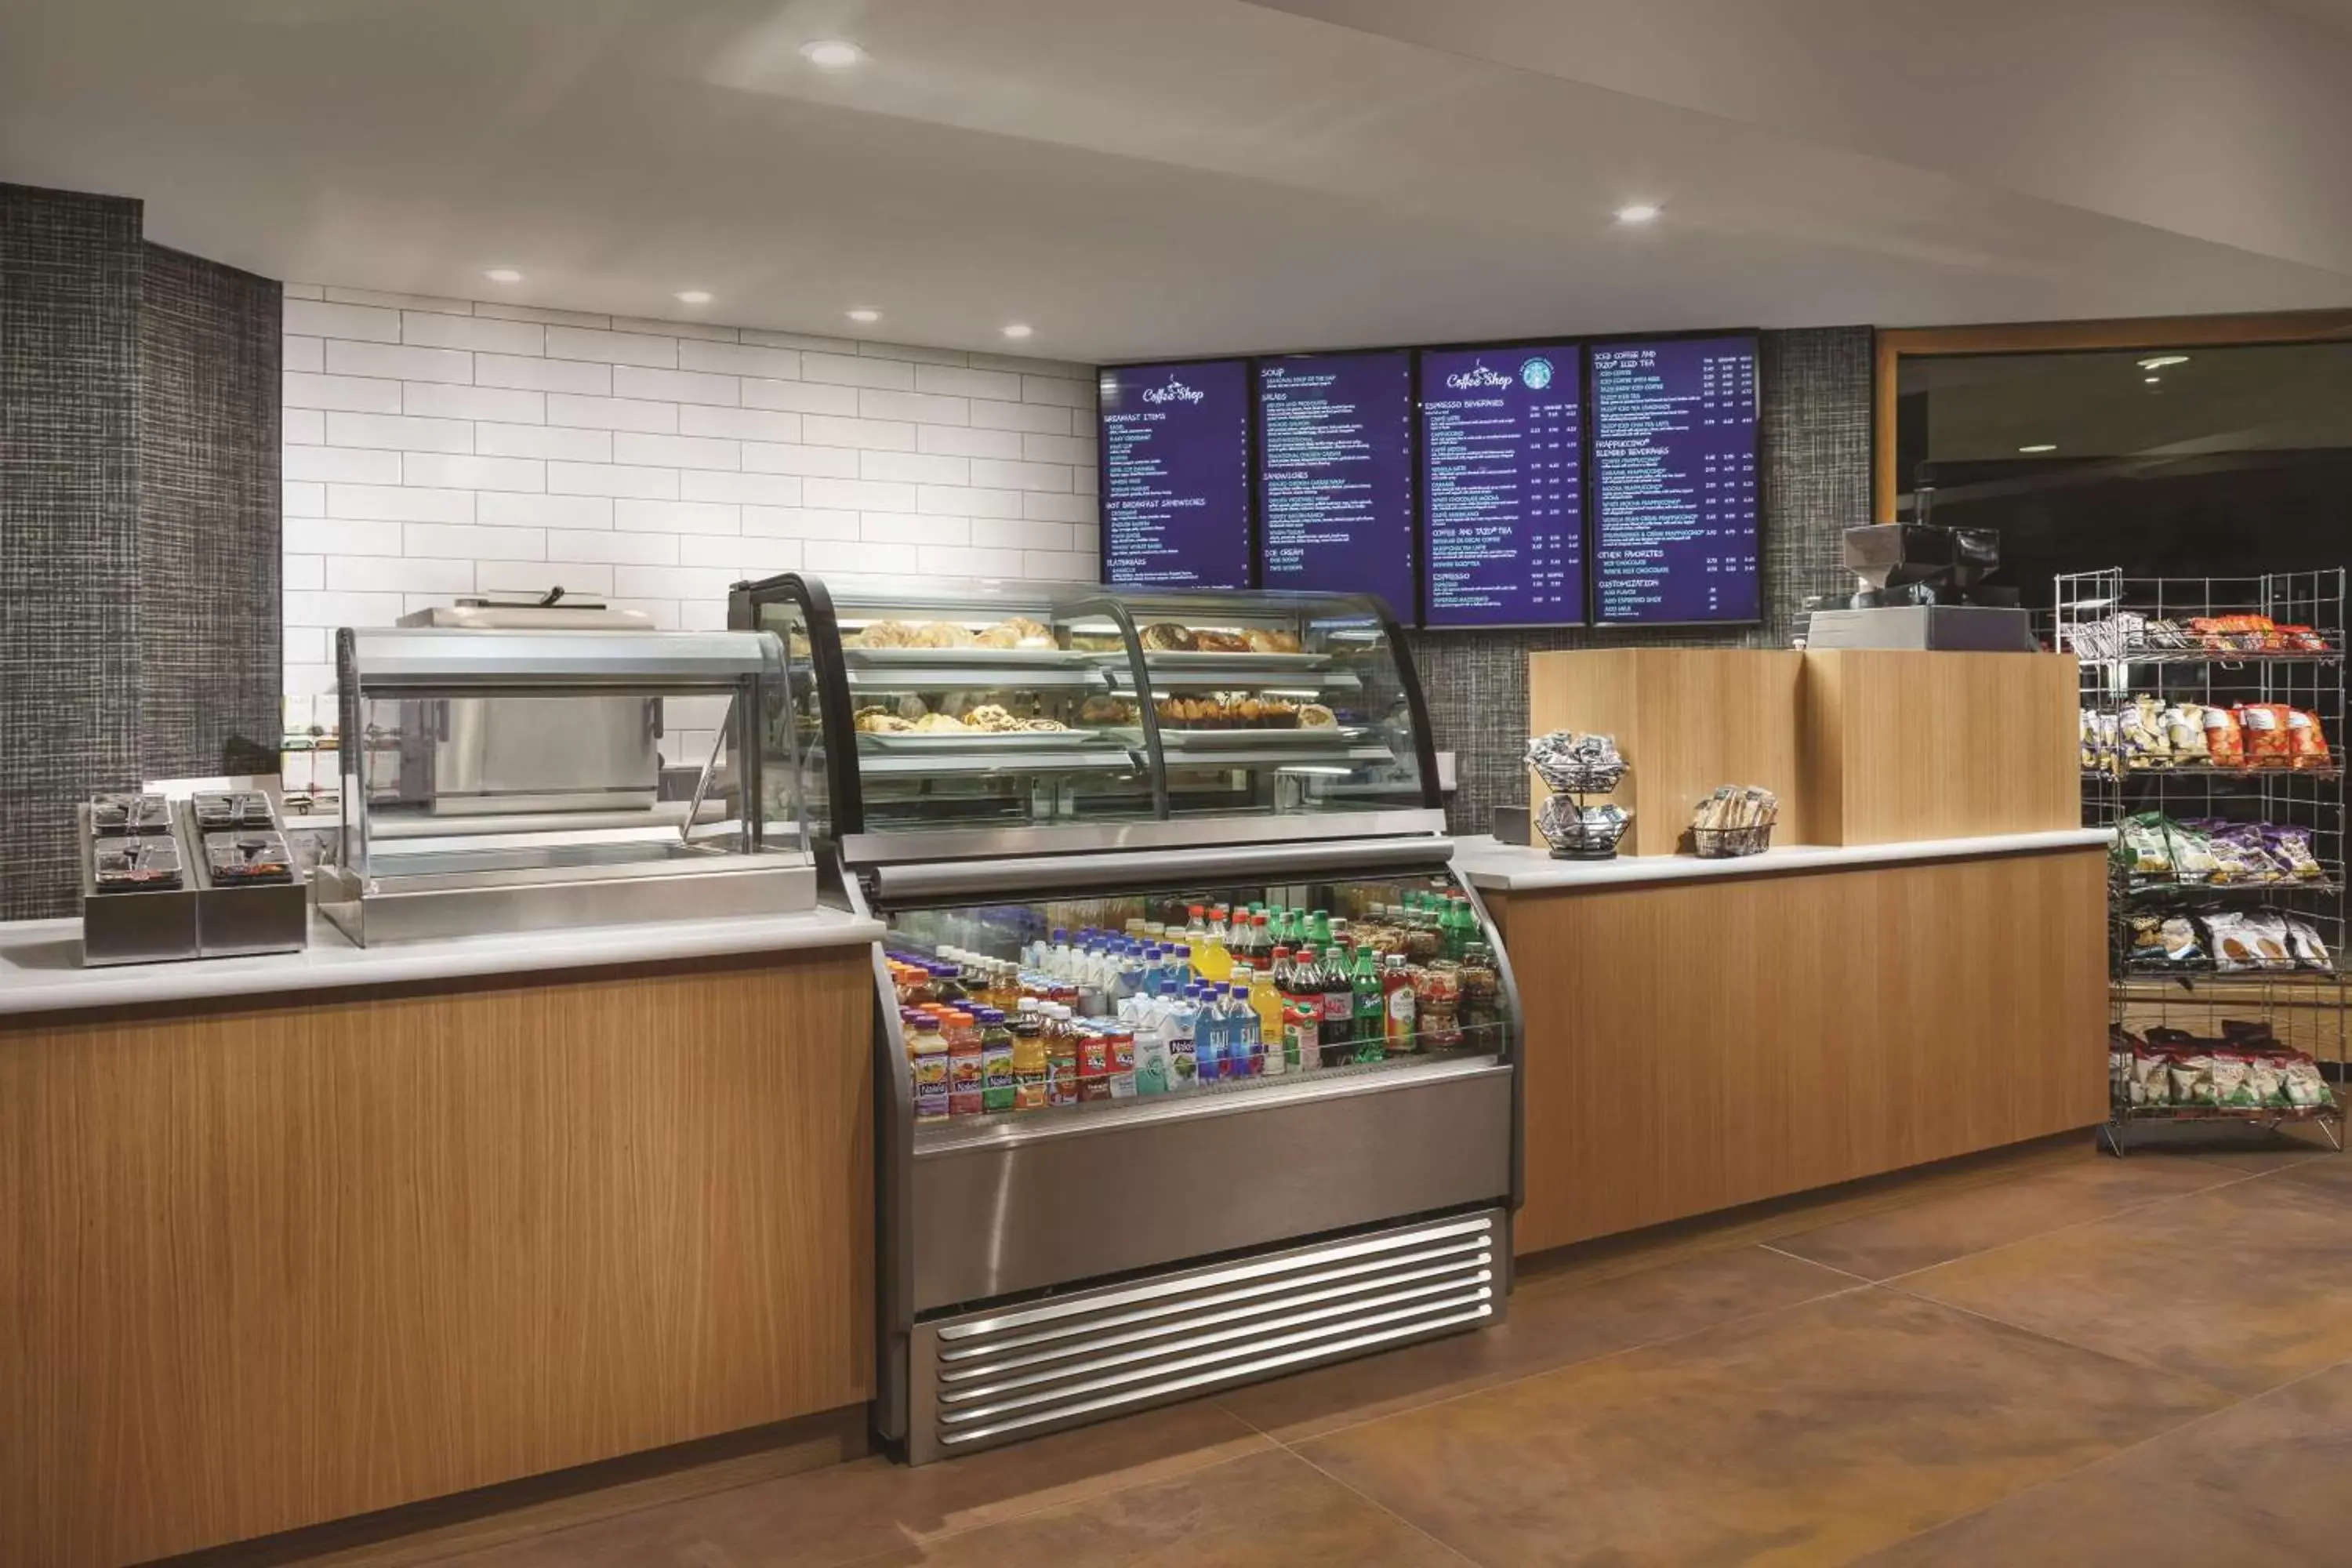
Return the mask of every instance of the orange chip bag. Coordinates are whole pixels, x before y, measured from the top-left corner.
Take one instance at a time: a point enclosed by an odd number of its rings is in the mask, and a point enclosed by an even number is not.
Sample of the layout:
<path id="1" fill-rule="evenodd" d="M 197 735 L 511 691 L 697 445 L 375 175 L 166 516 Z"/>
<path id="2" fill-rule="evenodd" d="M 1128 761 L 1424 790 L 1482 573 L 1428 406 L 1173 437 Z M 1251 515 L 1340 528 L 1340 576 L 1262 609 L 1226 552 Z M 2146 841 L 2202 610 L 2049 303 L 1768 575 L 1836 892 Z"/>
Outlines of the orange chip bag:
<path id="1" fill-rule="evenodd" d="M 2253 768 L 2288 766 L 2292 756 L 2288 717 L 2293 710 L 2281 703 L 2242 704 L 2235 712 L 2243 733 L 2246 763 Z"/>
<path id="2" fill-rule="evenodd" d="M 2204 707 L 2201 715 L 2207 748 L 2213 767 L 2244 767 L 2246 760 L 2242 727 L 2236 715 L 2228 708 L 2216 705 Z"/>

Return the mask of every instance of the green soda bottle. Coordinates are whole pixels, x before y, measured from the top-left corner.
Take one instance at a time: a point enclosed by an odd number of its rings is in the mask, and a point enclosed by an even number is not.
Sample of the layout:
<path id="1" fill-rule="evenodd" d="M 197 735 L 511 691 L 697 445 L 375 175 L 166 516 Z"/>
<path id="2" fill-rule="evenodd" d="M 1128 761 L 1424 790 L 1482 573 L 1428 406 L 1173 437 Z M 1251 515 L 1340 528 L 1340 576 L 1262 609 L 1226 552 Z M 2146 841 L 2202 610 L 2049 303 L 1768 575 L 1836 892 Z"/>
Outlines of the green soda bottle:
<path id="1" fill-rule="evenodd" d="M 1385 1035 L 1386 1010 L 1384 990 L 1372 950 L 1368 943 L 1358 948 L 1351 981 L 1353 996 L 1352 1023 L 1353 1060 L 1360 1063 L 1383 1061 L 1386 1056 Z"/>

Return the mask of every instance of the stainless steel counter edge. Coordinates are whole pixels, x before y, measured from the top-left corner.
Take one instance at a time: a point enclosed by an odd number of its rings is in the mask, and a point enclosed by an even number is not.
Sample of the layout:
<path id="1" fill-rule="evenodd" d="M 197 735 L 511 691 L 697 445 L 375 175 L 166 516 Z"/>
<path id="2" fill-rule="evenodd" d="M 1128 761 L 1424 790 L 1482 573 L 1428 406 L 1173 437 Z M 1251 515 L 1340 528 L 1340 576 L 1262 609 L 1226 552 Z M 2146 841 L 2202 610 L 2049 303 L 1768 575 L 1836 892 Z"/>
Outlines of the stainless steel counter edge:
<path id="1" fill-rule="evenodd" d="M 1481 890 L 1513 893 L 1540 890 L 1573 890 L 1700 879 L 1843 869 L 1879 865 L 2023 854 L 2105 846 L 2112 840 L 2108 829 L 2087 828 L 1841 847 L 1796 846 L 1769 849 L 1761 855 L 1725 859 L 1702 859 L 1691 855 L 1625 857 L 1601 862 L 1554 860 L 1547 848 L 1503 844 L 1490 837 L 1456 839 L 1453 862 L 1455 872 Z"/>
<path id="2" fill-rule="evenodd" d="M 885 935 L 881 921 L 841 911 L 819 910 L 803 913 L 425 941 L 365 949 L 352 946 L 321 919 L 311 921 L 311 946 L 301 952 L 102 968 L 82 968 L 78 919 L 0 923 L 0 1016 L 250 995 L 267 995 L 717 956 L 817 949 L 870 943 Z"/>

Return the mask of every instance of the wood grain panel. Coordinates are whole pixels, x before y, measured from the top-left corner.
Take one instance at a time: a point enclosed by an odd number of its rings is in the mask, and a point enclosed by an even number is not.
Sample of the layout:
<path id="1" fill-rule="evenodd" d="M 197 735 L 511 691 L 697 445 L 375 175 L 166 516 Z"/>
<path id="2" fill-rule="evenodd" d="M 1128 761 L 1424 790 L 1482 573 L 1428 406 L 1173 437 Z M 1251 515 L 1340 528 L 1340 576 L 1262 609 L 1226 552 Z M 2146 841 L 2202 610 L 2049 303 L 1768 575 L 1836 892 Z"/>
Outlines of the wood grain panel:
<path id="1" fill-rule="evenodd" d="M 1612 733 L 1630 765 L 1625 782 L 1613 798 L 1634 815 L 1623 851 L 1640 856 L 1675 853 L 1697 802 L 1724 784 L 1762 784 L 1779 793 L 1783 805 L 1776 842 L 1811 843 L 1800 797 L 1798 701 L 1802 654 L 1790 650 L 1642 647 L 1536 653 L 1529 663 L 1529 733 L 1562 729 Z M 1531 803 L 1538 808 L 1549 792 L 1530 773 Z"/>
<path id="2" fill-rule="evenodd" d="M 2080 825 L 2077 668 L 2073 656 L 1885 650 L 1811 650 L 1804 655 L 1801 708 L 1805 803 L 1802 816 L 1816 844 L 1855 845 L 2071 828 Z"/>
<path id="3" fill-rule="evenodd" d="M 1524 1254 L 2092 1124 L 2105 1115 L 2105 857 L 2098 848 L 1807 874 L 1685 881 L 1583 892 L 1520 892 L 1509 900 L 1509 946 L 1528 1021 L 1525 1098 L 1526 1203 L 1516 1222 L 1516 1249 Z"/>
<path id="4" fill-rule="evenodd" d="M 593 980 L 342 998 L 314 1005 L 35 1021 L 0 1032 L 0 1288 L 9 1313 L 0 1373 L 0 1562 L 113 1564 L 276 1531 L 865 1401 L 872 1367 L 871 974 L 865 948 L 759 963 L 614 972 Z"/>

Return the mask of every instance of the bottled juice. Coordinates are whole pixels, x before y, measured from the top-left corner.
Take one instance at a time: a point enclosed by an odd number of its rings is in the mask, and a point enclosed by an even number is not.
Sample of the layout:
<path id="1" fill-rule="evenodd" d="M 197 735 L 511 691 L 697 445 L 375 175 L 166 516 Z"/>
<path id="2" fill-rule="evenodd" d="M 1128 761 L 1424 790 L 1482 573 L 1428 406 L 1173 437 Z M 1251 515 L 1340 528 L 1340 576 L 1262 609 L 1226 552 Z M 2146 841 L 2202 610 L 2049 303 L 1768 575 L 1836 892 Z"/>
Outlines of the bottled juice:
<path id="1" fill-rule="evenodd" d="M 981 1009 L 978 1017 L 982 1060 L 982 1089 L 983 1110 L 989 1113 L 1008 1112 L 1014 1110 L 1016 1092 L 1015 1041 L 1002 1010 L 992 1006 Z"/>
<path id="2" fill-rule="evenodd" d="M 1136 1029 L 1123 1023 L 1106 1029 L 1108 1063 L 1109 1094 L 1113 1100 L 1133 1099 L 1139 1092 Z"/>
<path id="3" fill-rule="evenodd" d="M 1447 1050 L 1460 1047 L 1465 1042 L 1460 1018 L 1461 966 L 1452 960 L 1440 959 L 1415 971 L 1416 1018 L 1423 1049 Z"/>
<path id="4" fill-rule="evenodd" d="M 1319 998 L 1292 998 L 1285 1008 L 1284 1053 L 1288 1070 L 1303 1072 L 1314 1070 L 1320 1066 L 1319 1031 L 1321 1013 Z"/>
<path id="5" fill-rule="evenodd" d="M 1265 1076 L 1283 1074 L 1290 1063 L 1285 1046 L 1285 998 L 1276 977 L 1276 964 L 1287 964 L 1287 952 L 1277 949 L 1274 962 L 1265 971 L 1253 974 L 1247 999 L 1258 1020 L 1258 1035 L 1264 1052 Z"/>
<path id="6" fill-rule="evenodd" d="M 1206 982 L 1221 983 L 1230 979 L 1233 958 L 1228 943 L 1229 936 L 1222 918 L 1223 909 L 1219 906 L 1217 911 L 1204 926 L 1200 936 L 1192 942 L 1194 968 Z"/>
<path id="7" fill-rule="evenodd" d="M 1048 1061 L 1044 1035 L 1044 1021 L 1034 1007 L 1025 1000 L 1010 1027 L 1013 1042 L 1012 1060 L 1014 1083 L 1014 1110 L 1024 1111 L 1045 1109 L 1048 1102 L 1047 1076 Z"/>
<path id="8" fill-rule="evenodd" d="M 973 1016 L 960 1010 L 950 1010 L 942 1018 L 942 1033 L 946 1036 L 949 1075 L 949 1109 L 950 1117 L 961 1118 L 983 1113 L 984 1058 L 981 1040 Z"/>
<path id="9" fill-rule="evenodd" d="M 919 1123 L 943 1122 L 950 1119 L 950 1051 L 938 1017 L 926 1014 L 917 1014 L 908 1036 L 913 1092 L 914 1120 Z"/>
<path id="10" fill-rule="evenodd" d="M 1384 1046 L 1387 1055 L 1411 1054 L 1418 1049 L 1417 997 L 1413 974 L 1404 952 L 1391 952 L 1385 959 L 1381 978 L 1384 998 Z"/>
<path id="11" fill-rule="evenodd" d="M 1077 1098 L 1082 1102 L 1106 1101 L 1111 1098 L 1110 1044 L 1108 1028 L 1101 1019 L 1087 1019 L 1080 1025 L 1077 1040 Z"/>
<path id="12" fill-rule="evenodd" d="M 1377 1063 L 1386 1058 L 1386 999 L 1380 971 L 1375 966 L 1373 951 L 1369 945 L 1357 948 L 1351 983 L 1351 1042 L 1354 1061 Z"/>
<path id="13" fill-rule="evenodd" d="M 1047 1104 L 1056 1107 L 1078 1102 L 1078 1040 L 1072 1025 L 1072 1016 L 1068 1007 L 1057 1004 L 1052 1005 L 1046 1023 L 1045 1045 L 1047 1055 Z"/>
<path id="14" fill-rule="evenodd" d="M 1320 1040 L 1324 1060 L 1328 1064 L 1348 1060 L 1354 1036 L 1352 988 L 1343 950 L 1336 944 L 1324 948 L 1317 966 L 1317 983 L 1322 1011 Z"/>

